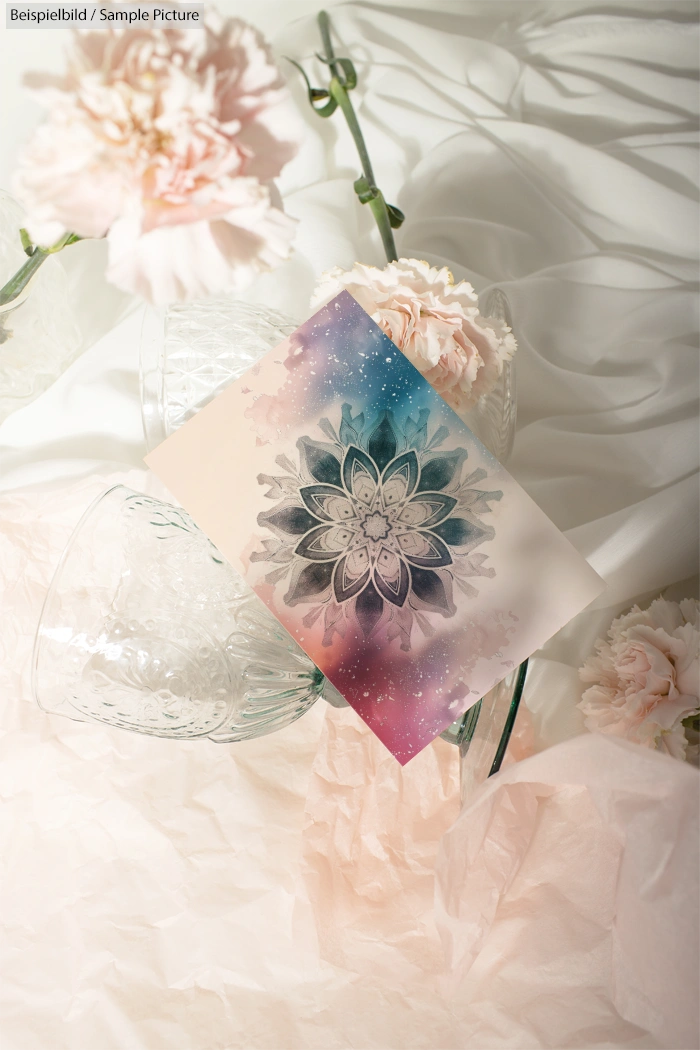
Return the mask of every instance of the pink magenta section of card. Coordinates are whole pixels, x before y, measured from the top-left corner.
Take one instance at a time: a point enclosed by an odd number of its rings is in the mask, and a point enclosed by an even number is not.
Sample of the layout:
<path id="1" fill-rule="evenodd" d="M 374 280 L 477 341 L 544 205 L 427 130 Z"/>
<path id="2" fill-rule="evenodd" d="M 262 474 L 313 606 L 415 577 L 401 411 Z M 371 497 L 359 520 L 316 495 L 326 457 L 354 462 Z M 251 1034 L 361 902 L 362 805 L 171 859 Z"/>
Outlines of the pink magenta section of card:
<path id="1" fill-rule="evenodd" d="M 401 763 L 405 763 L 599 594 L 603 581 L 347 292 L 342 292 L 146 458 L 149 465 L 307 653 Z"/>

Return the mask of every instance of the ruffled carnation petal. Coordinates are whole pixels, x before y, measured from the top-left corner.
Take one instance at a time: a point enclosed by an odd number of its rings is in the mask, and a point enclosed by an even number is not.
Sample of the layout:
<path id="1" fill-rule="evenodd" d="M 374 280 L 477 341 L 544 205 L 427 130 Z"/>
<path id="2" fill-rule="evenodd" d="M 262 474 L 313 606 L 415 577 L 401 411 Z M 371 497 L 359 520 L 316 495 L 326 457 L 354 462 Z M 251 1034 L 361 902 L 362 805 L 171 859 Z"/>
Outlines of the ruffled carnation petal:
<path id="1" fill-rule="evenodd" d="M 481 317 L 478 308 L 478 298 L 471 285 L 465 281 L 455 284 L 449 269 L 432 267 L 425 261 L 403 258 L 380 269 L 357 262 L 349 272 L 337 267 L 320 277 L 311 301 L 312 307 L 319 307 L 345 288 L 352 295 L 451 407 L 463 418 L 481 397 L 492 389 L 518 346 L 510 330 L 502 321 Z"/>
<path id="2" fill-rule="evenodd" d="M 113 24 L 101 32 L 76 33 L 65 77 L 33 75 L 27 78 L 49 114 L 24 151 L 15 188 L 27 211 L 26 225 L 35 241 L 46 246 L 68 231 L 87 237 L 110 236 L 110 277 L 121 287 L 138 291 L 159 302 L 243 286 L 259 271 L 268 269 L 288 257 L 293 222 L 270 206 L 268 183 L 297 151 L 302 123 L 290 103 L 284 82 L 259 31 L 238 19 L 227 19 L 210 9 L 202 21 L 163 27 Z M 187 258 L 172 259 L 173 251 L 192 252 Z M 163 227 L 190 226 L 176 235 Z"/>
<path id="3" fill-rule="evenodd" d="M 251 197 L 215 220 L 161 225 L 143 234 L 141 217 L 123 218 L 114 223 L 108 236 L 109 250 L 108 279 L 117 286 L 159 304 L 201 298 L 226 289 L 238 294 L 249 285 L 259 273 L 272 269 L 288 258 L 296 222 L 269 204 L 269 197 L 255 180 L 250 180 Z"/>
<path id="4" fill-rule="evenodd" d="M 103 237 L 118 213 L 122 203 L 123 180 L 118 170 L 105 170 L 100 155 L 101 148 L 90 128 L 63 111 L 52 121 L 39 127 L 23 155 L 14 183 L 14 190 L 28 210 L 26 225 L 33 242 L 47 248 L 68 231 L 84 237 Z"/>
<path id="5" fill-rule="evenodd" d="M 646 611 L 636 607 L 612 622 L 607 638 L 598 640 L 595 652 L 578 672 L 582 682 L 592 684 L 585 691 L 579 704 L 587 729 L 622 737 L 647 747 L 657 748 L 679 758 L 685 757 L 687 741 L 681 721 L 700 710 L 700 628 L 699 601 L 687 599 L 679 604 L 657 598 Z"/>

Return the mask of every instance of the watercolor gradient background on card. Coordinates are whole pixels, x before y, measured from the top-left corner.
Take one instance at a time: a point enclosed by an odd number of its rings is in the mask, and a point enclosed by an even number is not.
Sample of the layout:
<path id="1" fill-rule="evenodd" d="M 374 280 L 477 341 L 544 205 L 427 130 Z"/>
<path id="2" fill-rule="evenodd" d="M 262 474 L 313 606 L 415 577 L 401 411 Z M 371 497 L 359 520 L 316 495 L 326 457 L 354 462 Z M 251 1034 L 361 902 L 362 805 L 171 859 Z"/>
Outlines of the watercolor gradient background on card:
<path id="1" fill-rule="evenodd" d="M 342 292 L 149 456 L 147 462 L 363 719 L 403 764 L 593 599 L 603 586 L 584 560 L 348 293 Z"/>

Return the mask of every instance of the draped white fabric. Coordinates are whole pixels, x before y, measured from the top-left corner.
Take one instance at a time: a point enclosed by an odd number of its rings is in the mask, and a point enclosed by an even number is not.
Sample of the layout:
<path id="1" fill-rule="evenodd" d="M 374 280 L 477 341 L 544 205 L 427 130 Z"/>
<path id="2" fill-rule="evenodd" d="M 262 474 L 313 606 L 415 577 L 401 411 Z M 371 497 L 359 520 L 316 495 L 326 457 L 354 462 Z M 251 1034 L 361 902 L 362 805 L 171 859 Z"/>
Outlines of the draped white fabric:
<path id="1" fill-rule="evenodd" d="M 675 1046 L 680 1028 L 664 1024 L 662 1003 L 645 1012 L 616 999 L 587 1029 L 557 1022 L 570 987 L 590 979 L 572 956 L 560 955 L 562 1001 L 537 1023 L 523 1020 L 508 996 L 522 976 L 506 966 L 502 988 L 492 954 L 517 951 L 506 926 L 481 928 L 493 950 L 470 994 L 501 1004 L 469 1022 L 446 990 L 421 993 L 421 953 L 433 881 L 424 879 L 405 905 L 416 910 L 415 959 L 400 967 L 391 932 L 376 915 L 378 941 L 386 940 L 386 967 L 370 972 L 382 954 L 342 949 L 355 921 L 348 912 L 329 956 L 308 889 L 337 851 L 309 847 L 308 830 L 342 776 L 324 749 L 335 746 L 319 705 L 287 733 L 235 748 L 142 739 L 44 716 L 31 705 L 28 672 L 31 633 L 61 545 L 89 499 L 120 471 L 144 488 L 137 374 L 140 309 L 104 284 L 102 244 L 80 244 L 64 256 L 87 351 L 51 390 L 0 426 L 0 680 L 4 739 L 0 761 L 6 866 L 2 944 L 7 1050 L 167 1050 L 220 1047 Z M 580 732 L 577 668 L 618 611 L 667 591 L 673 598 L 697 593 L 697 164 L 697 6 L 686 2 L 433 2 L 419 6 L 337 5 L 331 11 L 339 53 L 352 55 L 361 81 L 354 96 L 379 184 L 408 217 L 397 239 L 400 254 L 446 264 L 481 291 L 497 283 L 508 292 L 516 331 L 519 428 L 509 470 L 608 582 L 605 594 L 535 657 L 527 691 L 538 751 Z M 302 318 L 318 273 L 334 265 L 383 261 L 370 213 L 355 201 L 352 184 L 359 171 L 352 141 L 339 116 L 324 122 L 310 112 L 300 80 L 289 76 L 307 127 L 305 146 L 279 182 L 286 210 L 299 219 L 296 255 L 284 268 L 260 281 L 250 295 Z M 325 77 L 313 17 L 285 24 L 301 5 L 281 1 L 261 7 L 279 53 L 302 60 L 317 84 Z M 434 860 L 439 834 L 456 814 L 448 797 L 439 825 L 405 832 L 433 842 L 420 857 Z M 644 756 L 644 777 L 673 780 L 672 760 Z M 30 36 L 4 38 L 19 41 L 25 69 L 43 65 Z M 441 854 L 443 892 L 459 892 L 445 870 L 445 848 L 459 856 L 456 830 Z M 385 797 L 408 790 L 422 772 L 386 782 Z M 676 898 L 658 902 L 669 924 L 685 922 Z M 540 958 L 542 994 L 551 997 L 556 979 Z M 442 775 L 454 786 L 455 758 L 441 750 Z M 368 827 L 365 795 L 355 811 L 354 834 Z M 650 834 L 662 834 L 649 789 Z M 591 1001 L 614 994 L 591 978 Z M 591 850 L 605 849 L 609 827 L 591 838 Z M 534 913 L 526 937 L 543 932 Z M 425 951 L 439 951 L 434 928 Z M 299 880 L 302 845 L 307 881 Z M 579 768 L 577 785 L 591 781 Z"/>

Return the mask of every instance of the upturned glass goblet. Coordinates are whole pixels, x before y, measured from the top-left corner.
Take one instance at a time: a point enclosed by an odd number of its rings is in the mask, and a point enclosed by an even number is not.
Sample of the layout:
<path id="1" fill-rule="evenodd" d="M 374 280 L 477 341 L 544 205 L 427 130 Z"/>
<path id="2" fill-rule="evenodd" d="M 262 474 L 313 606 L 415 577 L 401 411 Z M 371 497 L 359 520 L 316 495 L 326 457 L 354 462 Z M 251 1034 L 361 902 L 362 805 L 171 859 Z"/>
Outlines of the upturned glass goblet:
<path id="1" fill-rule="evenodd" d="M 33 659 L 33 691 L 43 710 L 159 736 L 182 738 L 205 736 L 221 742 L 244 740 L 284 727 L 303 714 L 325 689 L 334 692 L 321 674 L 184 511 L 118 485 L 100 496 L 84 514 L 65 550 L 50 587 L 37 629 Z"/>

